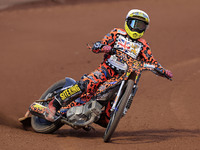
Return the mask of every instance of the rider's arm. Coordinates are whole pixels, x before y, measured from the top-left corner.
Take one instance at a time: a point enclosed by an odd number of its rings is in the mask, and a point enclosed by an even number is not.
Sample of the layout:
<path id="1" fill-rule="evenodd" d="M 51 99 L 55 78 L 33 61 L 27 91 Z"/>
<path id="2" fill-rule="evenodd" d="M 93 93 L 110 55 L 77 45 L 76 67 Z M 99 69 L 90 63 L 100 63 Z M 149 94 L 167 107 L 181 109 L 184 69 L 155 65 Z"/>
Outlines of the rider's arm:
<path id="1" fill-rule="evenodd" d="M 156 61 L 152 54 L 152 52 L 148 43 L 145 42 L 147 41 L 141 43 L 143 43 L 143 48 L 140 53 L 140 57 L 142 61 L 144 61 L 148 63 L 153 63 L 156 67 L 156 68 L 160 70 L 160 73 L 161 71 L 164 75 L 166 72 L 166 70 L 162 67 L 158 61 Z M 158 75 L 158 73 L 153 71 L 154 73 Z"/>
<path id="2" fill-rule="evenodd" d="M 102 40 L 100 41 L 95 42 L 92 48 L 92 51 L 95 53 L 100 53 L 104 52 L 104 53 L 108 51 L 104 49 L 106 48 L 103 46 L 107 46 L 108 45 L 112 47 L 114 43 L 116 40 L 117 29 L 113 29 L 110 33 L 106 34 Z"/>
<path id="3" fill-rule="evenodd" d="M 166 77 L 169 79 L 171 79 L 173 76 L 172 72 L 169 70 L 164 69 L 160 64 L 159 62 L 155 60 L 150 49 L 149 45 L 147 43 L 143 48 L 143 50 L 141 52 L 141 56 L 143 57 L 142 59 L 148 63 L 149 61 L 149 63 L 153 63 L 156 67 L 156 71 L 154 70 L 151 71 L 157 75 L 161 76 Z"/>

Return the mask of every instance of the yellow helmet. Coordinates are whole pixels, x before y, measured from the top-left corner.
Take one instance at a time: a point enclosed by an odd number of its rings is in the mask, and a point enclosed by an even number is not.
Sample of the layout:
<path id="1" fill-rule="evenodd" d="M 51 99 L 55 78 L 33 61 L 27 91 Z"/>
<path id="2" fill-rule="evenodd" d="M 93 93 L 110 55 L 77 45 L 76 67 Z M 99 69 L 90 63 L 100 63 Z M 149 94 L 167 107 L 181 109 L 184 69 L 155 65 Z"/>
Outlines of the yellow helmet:
<path id="1" fill-rule="evenodd" d="M 125 30 L 129 36 L 133 39 L 137 39 L 143 36 L 144 33 L 149 24 L 150 20 L 149 16 L 144 11 L 136 9 L 133 9 L 129 11 L 126 17 L 125 26 Z"/>

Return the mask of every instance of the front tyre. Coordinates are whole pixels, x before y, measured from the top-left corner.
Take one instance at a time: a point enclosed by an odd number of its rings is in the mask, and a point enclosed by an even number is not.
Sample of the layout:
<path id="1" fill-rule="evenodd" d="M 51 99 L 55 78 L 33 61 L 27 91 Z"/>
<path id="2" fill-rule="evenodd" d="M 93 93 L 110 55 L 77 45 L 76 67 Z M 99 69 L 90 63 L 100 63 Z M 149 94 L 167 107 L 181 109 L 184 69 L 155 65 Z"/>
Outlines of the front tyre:
<path id="1" fill-rule="evenodd" d="M 134 85 L 134 81 L 131 79 L 129 79 L 127 85 L 126 89 L 123 95 L 122 94 L 122 98 L 120 99 L 118 104 L 117 105 L 116 109 L 112 112 L 110 120 L 107 126 L 106 130 L 104 134 L 104 142 L 109 142 L 121 118 L 123 114 L 124 108 L 125 108 L 129 97 L 132 91 L 133 85 Z"/>
<path id="2" fill-rule="evenodd" d="M 35 131 L 41 133 L 46 133 L 46 134 L 55 132 L 57 130 L 64 125 L 59 121 L 60 120 L 54 122 L 50 122 L 37 116 L 34 116 L 34 114 L 31 118 L 31 123 L 32 127 L 34 130 Z M 47 96 L 52 94 L 51 93 L 60 89 L 65 85 L 66 81 L 64 80 L 65 79 L 61 80 L 57 82 L 50 87 L 44 92 L 40 98 L 41 99 L 39 100 L 44 99 L 50 98 Z M 46 102 L 42 102 L 42 105 L 46 106 L 49 104 Z"/>

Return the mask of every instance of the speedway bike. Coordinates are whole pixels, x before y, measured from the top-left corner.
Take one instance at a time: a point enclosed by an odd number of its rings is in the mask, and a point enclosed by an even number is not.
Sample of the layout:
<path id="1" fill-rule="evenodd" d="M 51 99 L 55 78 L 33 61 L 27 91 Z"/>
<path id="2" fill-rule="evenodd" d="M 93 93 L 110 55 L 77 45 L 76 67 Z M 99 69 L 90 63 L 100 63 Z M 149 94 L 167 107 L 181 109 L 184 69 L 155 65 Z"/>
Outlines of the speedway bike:
<path id="1" fill-rule="evenodd" d="M 131 105 L 134 97 L 138 88 L 138 83 L 140 78 L 143 71 L 150 71 L 155 72 L 160 75 L 170 80 L 172 80 L 166 75 L 158 68 L 156 64 L 151 63 L 147 63 L 143 61 L 135 59 L 131 57 L 127 54 L 126 50 L 122 49 L 115 49 L 116 56 L 122 63 L 126 64 L 126 68 L 123 72 L 118 78 L 119 84 L 114 88 L 109 91 L 103 99 L 93 99 L 83 105 L 71 107 L 67 111 L 64 107 L 71 104 L 67 103 L 56 114 L 57 118 L 55 122 L 50 122 L 38 115 L 38 112 L 43 113 L 49 102 L 59 93 L 65 89 L 69 87 L 74 85 L 76 81 L 73 79 L 68 77 L 55 83 L 46 90 L 42 95 L 39 100 L 35 101 L 38 103 L 31 106 L 32 108 L 28 110 L 24 117 L 19 119 L 24 126 L 28 122 L 36 132 L 43 133 L 53 133 L 64 125 L 68 125 L 75 129 L 83 129 L 87 131 L 93 130 L 92 123 L 96 122 L 105 108 L 105 103 L 111 102 L 110 119 L 105 131 L 103 138 L 104 142 L 109 142 L 113 134 L 114 133 L 121 118 L 124 117 Z M 101 93 L 101 90 L 97 90 L 97 94 Z M 101 86 L 98 88 L 101 89 Z"/>

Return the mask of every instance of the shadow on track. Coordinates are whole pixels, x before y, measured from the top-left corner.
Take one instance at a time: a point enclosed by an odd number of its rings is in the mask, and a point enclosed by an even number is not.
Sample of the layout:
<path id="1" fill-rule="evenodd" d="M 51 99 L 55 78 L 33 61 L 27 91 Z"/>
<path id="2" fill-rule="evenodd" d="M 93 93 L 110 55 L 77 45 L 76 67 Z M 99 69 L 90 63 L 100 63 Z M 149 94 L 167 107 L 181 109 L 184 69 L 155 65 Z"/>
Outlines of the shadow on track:
<path id="1" fill-rule="evenodd" d="M 77 130 L 70 128 L 72 129 L 61 129 L 55 132 L 55 135 L 56 133 L 58 137 L 76 137 L 89 139 L 94 138 L 99 138 L 103 137 L 104 131 L 105 130 L 99 129 L 101 130 L 97 129 L 96 131 L 92 130 L 88 132 L 83 130 L 84 129 Z"/>
<path id="2" fill-rule="evenodd" d="M 182 129 L 168 129 L 160 130 L 154 129 L 156 130 L 144 130 L 131 132 L 125 131 L 116 132 L 113 137 L 111 142 L 114 144 L 121 144 L 126 143 L 126 145 L 128 140 L 129 142 L 127 143 L 131 144 L 135 144 L 150 143 L 156 143 L 160 142 L 177 138 L 197 137 L 200 137 L 200 130 L 198 129 L 194 130 Z M 122 142 L 125 141 L 127 142 Z"/>
<path id="3" fill-rule="evenodd" d="M 194 130 L 182 129 L 162 129 L 164 130 L 151 129 L 151 130 L 131 131 L 117 131 L 115 132 L 111 141 L 112 144 L 133 144 L 152 143 L 156 143 L 160 142 L 174 139 L 179 138 L 196 137 L 200 137 L 200 130 L 198 129 Z M 66 129 L 61 129 L 54 133 L 59 137 L 75 137 L 80 138 L 93 139 L 102 138 L 104 134 L 104 130 L 102 129 L 99 130 L 95 132 L 91 131 L 90 132 L 86 132 L 82 130 Z"/>

